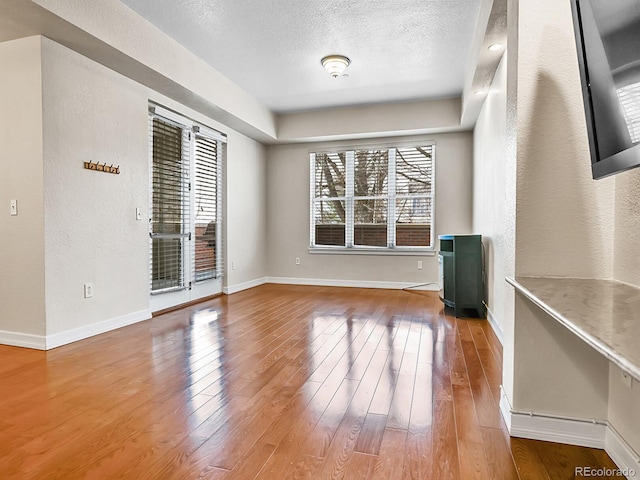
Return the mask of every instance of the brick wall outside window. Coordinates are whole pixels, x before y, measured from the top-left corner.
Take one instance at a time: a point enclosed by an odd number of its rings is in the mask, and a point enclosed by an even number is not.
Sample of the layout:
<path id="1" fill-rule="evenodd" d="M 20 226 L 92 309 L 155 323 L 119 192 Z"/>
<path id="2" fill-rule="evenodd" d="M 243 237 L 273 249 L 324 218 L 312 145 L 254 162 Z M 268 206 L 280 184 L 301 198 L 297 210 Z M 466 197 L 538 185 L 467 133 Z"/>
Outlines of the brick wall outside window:
<path id="1" fill-rule="evenodd" d="M 429 246 L 430 238 L 430 226 L 427 224 L 396 224 L 396 246 L 421 247 Z M 354 245 L 380 246 L 387 247 L 387 226 L 383 224 L 374 225 L 370 224 L 354 224 Z M 330 245 L 334 246 L 345 245 L 345 228 L 344 224 L 316 224 L 315 235 L 315 241 L 317 246 Z"/>

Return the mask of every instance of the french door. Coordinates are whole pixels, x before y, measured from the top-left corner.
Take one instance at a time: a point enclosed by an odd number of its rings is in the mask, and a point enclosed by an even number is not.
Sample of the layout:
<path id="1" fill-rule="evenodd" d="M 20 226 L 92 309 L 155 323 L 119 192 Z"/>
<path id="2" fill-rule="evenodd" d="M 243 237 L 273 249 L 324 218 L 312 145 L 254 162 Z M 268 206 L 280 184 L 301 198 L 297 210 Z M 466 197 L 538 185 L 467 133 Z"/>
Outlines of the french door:
<path id="1" fill-rule="evenodd" d="M 158 106 L 151 106 L 150 111 L 150 205 L 150 275 L 151 309 L 155 311 L 222 292 L 221 205 L 222 170 L 221 165 L 226 136 Z"/>

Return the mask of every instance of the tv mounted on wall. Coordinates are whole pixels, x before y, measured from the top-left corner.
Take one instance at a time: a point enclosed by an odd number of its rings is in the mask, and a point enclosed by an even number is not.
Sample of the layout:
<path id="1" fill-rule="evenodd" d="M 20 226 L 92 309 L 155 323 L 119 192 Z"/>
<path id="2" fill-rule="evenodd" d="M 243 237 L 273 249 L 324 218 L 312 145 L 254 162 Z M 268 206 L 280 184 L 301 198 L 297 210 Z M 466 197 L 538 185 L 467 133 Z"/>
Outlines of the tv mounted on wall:
<path id="1" fill-rule="evenodd" d="M 597 179 L 640 166 L 640 0 L 571 0 L 584 103 L 590 147 L 593 179 Z"/>

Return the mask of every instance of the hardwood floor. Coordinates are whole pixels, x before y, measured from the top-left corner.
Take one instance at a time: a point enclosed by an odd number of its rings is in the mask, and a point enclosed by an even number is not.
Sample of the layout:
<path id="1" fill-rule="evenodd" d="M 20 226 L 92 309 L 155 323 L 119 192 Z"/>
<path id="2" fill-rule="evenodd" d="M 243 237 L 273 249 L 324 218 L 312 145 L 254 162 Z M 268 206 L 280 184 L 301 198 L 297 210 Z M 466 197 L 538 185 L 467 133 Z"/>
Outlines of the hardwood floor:
<path id="1" fill-rule="evenodd" d="M 5 479 L 248 479 L 323 478 L 340 479 L 573 479 L 576 466 L 616 468 L 604 451 L 509 438 L 498 411 L 502 348 L 485 320 L 456 319 L 446 314 L 434 293 L 342 288 L 266 285 L 159 316 L 147 321 L 46 352 L 0 346 L 0 478 Z"/>

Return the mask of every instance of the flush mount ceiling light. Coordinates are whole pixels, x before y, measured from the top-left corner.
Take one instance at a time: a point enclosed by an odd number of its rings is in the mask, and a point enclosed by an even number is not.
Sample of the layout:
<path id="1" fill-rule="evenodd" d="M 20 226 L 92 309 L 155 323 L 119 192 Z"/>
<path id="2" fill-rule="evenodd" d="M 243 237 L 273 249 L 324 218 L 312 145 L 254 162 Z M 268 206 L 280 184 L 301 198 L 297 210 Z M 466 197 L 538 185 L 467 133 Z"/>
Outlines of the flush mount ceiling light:
<path id="1" fill-rule="evenodd" d="M 493 51 L 498 51 L 502 49 L 503 47 L 503 45 L 498 43 L 494 44 L 493 44 L 488 47 L 488 50 Z"/>
<path id="2" fill-rule="evenodd" d="M 336 78 L 342 75 L 346 68 L 350 65 L 351 61 L 347 57 L 340 55 L 330 55 L 322 58 L 321 62 L 322 66 L 326 69 L 333 78 Z"/>

